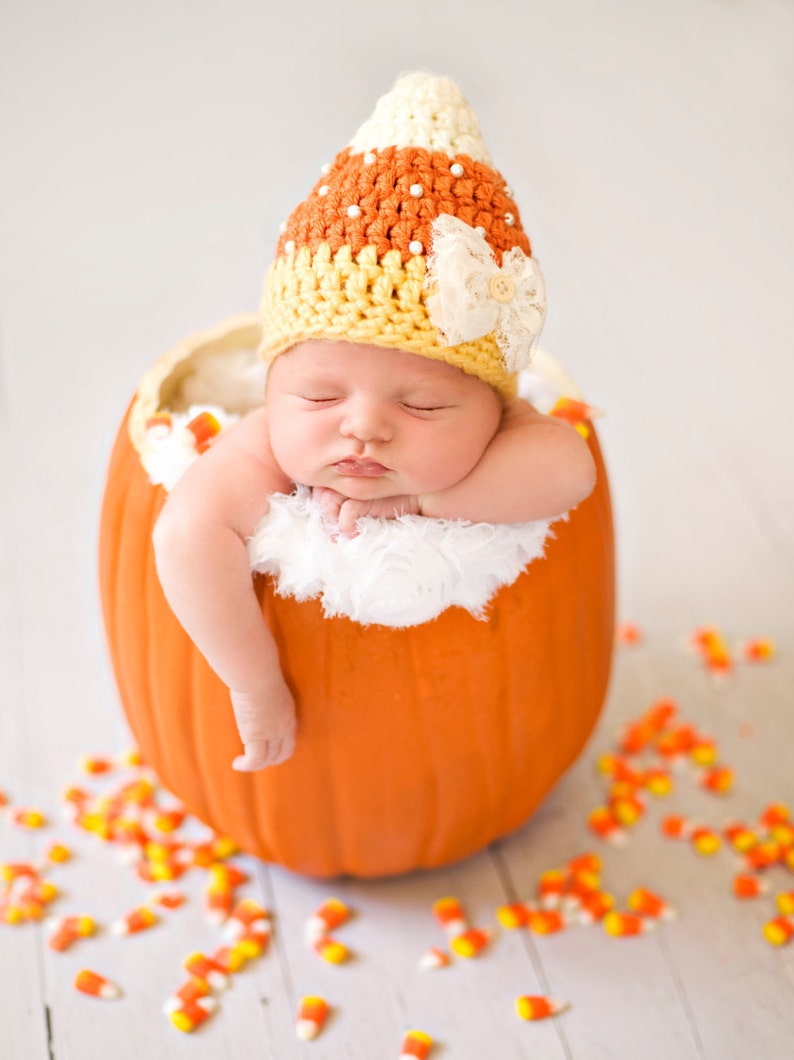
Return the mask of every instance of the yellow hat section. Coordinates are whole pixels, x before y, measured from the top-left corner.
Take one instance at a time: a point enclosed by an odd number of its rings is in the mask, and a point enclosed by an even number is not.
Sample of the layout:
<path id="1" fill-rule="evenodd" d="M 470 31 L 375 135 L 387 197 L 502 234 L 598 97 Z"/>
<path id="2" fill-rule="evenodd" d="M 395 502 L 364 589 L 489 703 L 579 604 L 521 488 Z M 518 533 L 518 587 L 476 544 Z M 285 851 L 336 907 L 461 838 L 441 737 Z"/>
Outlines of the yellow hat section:
<path id="1" fill-rule="evenodd" d="M 329 244 L 323 243 L 313 252 L 305 246 L 275 260 L 266 274 L 261 309 L 263 336 L 260 351 L 268 362 L 301 340 L 320 338 L 396 348 L 448 363 L 478 377 L 508 397 L 516 393 L 515 377 L 506 372 L 498 346 L 491 334 L 456 346 L 439 345 L 437 329 L 430 323 L 424 299 L 425 259 L 421 254 L 404 261 L 398 249 L 387 252 L 379 261 L 374 247 L 365 247 L 355 258 L 347 245 L 332 254 Z"/>

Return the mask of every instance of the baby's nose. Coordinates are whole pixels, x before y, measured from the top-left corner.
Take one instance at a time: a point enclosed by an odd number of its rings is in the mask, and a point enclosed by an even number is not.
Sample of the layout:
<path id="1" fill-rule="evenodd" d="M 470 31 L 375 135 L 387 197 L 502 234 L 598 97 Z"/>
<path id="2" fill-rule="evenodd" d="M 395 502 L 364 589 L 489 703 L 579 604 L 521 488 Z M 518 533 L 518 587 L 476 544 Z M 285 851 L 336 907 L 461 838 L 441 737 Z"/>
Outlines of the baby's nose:
<path id="1" fill-rule="evenodd" d="M 380 402 L 367 400 L 351 402 L 346 410 L 340 426 L 340 430 L 343 436 L 349 438 L 354 438 L 363 442 L 376 441 L 390 441 L 393 435 L 393 428 L 391 418 L 385 405 Z"/>

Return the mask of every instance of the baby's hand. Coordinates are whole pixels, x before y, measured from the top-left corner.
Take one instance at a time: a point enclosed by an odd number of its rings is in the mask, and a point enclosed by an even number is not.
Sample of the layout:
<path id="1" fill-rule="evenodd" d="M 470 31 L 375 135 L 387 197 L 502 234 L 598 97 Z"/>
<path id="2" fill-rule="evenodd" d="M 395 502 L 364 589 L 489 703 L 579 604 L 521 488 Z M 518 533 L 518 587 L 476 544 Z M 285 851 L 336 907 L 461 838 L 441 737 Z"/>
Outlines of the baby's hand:
<path id="1" fill-rule="evenodd" d="M 296 718 L 294 699 L 285 683 L 274 688 L 254 693 L 231 691 L 231 697 L 238 729 L 246 751 L 233 760 L 233 769 L 244 772 L 254 771 L 283 762 L 293 754 L 295 746 Z"/>
<path id="2" fill-rule="evenodd" d="M 314 487 L 312 493 L 314 498 L 319 504 L 324 524 L 332 531 L 338 531 L 345 535 L 355 536 L 357 519 L 367 516 L 377 518 L 393 519 L 401 515 L 421 515 L 417 496 L 403 495 L 367 500 L 360 500 L 348 498 L 334 490 L 327 487 Z"/>

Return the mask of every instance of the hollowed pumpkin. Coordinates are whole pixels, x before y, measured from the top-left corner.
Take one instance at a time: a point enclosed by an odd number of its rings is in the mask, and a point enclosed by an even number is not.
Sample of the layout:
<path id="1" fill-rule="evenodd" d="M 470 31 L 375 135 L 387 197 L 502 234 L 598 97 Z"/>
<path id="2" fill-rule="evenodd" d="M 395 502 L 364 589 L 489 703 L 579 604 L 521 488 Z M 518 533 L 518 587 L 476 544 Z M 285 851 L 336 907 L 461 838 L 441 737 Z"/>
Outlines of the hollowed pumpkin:
<path id="1" fill-rule="evenodd" d="M 150 485 L 134 441 L 147 414 L 175 400 L 197 357 L 218 358 L 258 344 L 257 319 L 243 316 L 187 341 L 161 359 L 145 377 L 119 431 L 110 463 L 100 527 L 100 587 L 107 636 L 121 701 L 143 756 L 190 811 L 255 855 L 310 876 L 380 876 L 439 866 L 468 856 L 523 824 L 581 750 L 601 710 L 609 674 L 612 646 L 614 585 L 612 520 L 607 477 L 594 431 L 588 439 L 599 471 L 595 492 L 555 528 L 544 555 L 494 597 L 485 622 L 458 608 L 449 608 L 432 621 L 404 629 L 360 625 L 346 618 L 324 618 L 319 602 L 276 597 L 268 578 L 256 577 L 256 590 L 299 708 L 299 736 L 296 754 L 284 764 L 255 774 L 234 773 L 230 764 L 240 748 L 227 691 L 183 631 L 164 598 L 155 571 L 150 534 L 165 497 L 163 487 Z"/>

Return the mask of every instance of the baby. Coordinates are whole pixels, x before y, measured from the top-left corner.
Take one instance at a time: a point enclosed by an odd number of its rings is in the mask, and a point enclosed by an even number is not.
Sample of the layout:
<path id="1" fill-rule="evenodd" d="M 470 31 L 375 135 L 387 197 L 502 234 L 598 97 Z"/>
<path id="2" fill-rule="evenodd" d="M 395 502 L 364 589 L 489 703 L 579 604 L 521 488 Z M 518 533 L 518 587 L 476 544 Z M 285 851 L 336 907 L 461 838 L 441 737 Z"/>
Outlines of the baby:
<path id="1" fill-rule="evenodd" d="M 527 364 L 545 312 L 542 282 L 504 181 L 489 165 L 473 114 L 452 82 L 419 74 L 402 78 L 354 140 L 325 171 L 323 180 L 288 220 L 264 287 L 262 352 L 270 362 L 264 404 L 246 416 L 194 462 L 171 493 L 155 528 L 154 541 L 158 575 L 173 612 L 229 690 L 244 751 L 232 765 L 248 772 L 281 763 L 294 752 L 297 726 L 295 701 L 281 670 L 277 649 L 255 596 L 246 543 L 269 508 L 269 496 L 309 485 L 331 534 L 354 534 L 359 517 L 392 518 L 402 514 L 495 523 L 520 523 L 560 516 L 588 495 L 594 484 L 594 465 L 587 445 L 573 427 L 543 415 L 515 395 L 517 370 Z"/>

